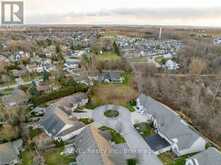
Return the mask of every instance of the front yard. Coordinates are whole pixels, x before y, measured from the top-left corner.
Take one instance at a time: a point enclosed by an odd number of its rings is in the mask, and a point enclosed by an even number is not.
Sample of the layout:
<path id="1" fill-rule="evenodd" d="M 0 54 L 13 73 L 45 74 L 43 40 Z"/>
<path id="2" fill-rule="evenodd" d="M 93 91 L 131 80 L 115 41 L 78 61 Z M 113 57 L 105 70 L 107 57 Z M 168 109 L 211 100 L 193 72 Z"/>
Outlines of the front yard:
<path id="1" fill-rule="evenodd" d="M 111 141 L 115 143 L 116 144 L 122 144 L 126 142 L 124 138 L 120 135 L 121 134 L 111 128 L 104 126 L 99 129 L 102 131 L 108 131 L 111 135 L 112 136 Z"/>
<path id="2" fill-rule="evenodd" d="M 69 156 L 60 155 L 62 154 L 60 153 L 64 151 L 64 147 L 58 147 L 60 148 L 55 148 L 48 150 L 45 152 L 44 151 L 43 157 L 44 155 L 45 163 L 48 165 L 68 165 L 70 163 L 75 161 L 75 159 L 73 155 Z"/>
<path id="3" fill-rule="evenodd" d="M 150 124 L 146 123 L 137 123 L 139 124 L 135 124 L 134 126 L 137 131 L 138 131 L 141 136 L 146 137 L 150 136 L 155 135 L 154 129 L 152 128 Z"/>
<path id="4" fill-rule="evenodd" d="M 185 162 L 188 157 L 189 156 L 184 156 L 177 158 L 170 152 L 165 152 L 167 153 L 164 153 L 160 155 L 159 156 L 160 160 L 165 164 L 163 165 L 185 165 Z"/>

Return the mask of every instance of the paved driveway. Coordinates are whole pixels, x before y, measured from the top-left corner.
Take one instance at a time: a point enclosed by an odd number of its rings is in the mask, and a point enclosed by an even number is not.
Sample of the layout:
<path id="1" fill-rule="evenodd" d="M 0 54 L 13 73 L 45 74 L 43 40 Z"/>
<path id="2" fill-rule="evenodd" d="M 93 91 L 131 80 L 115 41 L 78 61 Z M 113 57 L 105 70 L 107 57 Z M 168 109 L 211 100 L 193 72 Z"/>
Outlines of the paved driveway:
<path id="1" fill-rule="evenodd" d="M 111 105 L 104 105 L 106 106 L 101 106 L 95 109 L 92 114 L 92 117 L 97 125 L 104 125 L 108 127 L 112 128 L 118 131 L 125 139 L 130 149 L 137 154 L 139 160 L 139 164 L 144 165 L 163 165 L 161 161 L 158 158 L 152 151 L 145 141 L 139 134 L 135 129 L 133 126 L 131 118 L 131 112 L 127 109 L 123 107 L 119 106 Z M 118 110 L 119 114 L 120 113 L 118 117 L 116 118 L 108 118 L 104 116 L 104 112 L 109 109 Z"/>

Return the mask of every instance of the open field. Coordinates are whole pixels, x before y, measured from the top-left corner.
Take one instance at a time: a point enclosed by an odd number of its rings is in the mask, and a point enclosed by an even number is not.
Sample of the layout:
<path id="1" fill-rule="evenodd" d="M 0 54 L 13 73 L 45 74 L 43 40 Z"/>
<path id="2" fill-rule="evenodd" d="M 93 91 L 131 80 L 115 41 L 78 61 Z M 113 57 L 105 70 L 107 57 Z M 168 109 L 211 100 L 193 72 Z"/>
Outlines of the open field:
<path id="1" fill-rule="evenodd" d="M 132 111 L 134 111 L 132 106 L 130 105 L 129 104 L 130 101 L 135 99 L 139 94 L 134 84 L 134 80 L 132 75 L 130 74 L 125 74 L 124 76 L 125 80 L 124 80 L 123 84 L 104 84 L 100 83 L 94 86 L 91 90 L 89 95 L 90 99 L 90 107 L 87 108 L 94 108 L 100 105 L 109 104 L 121 105 L 127 107 Z"/>
<path id="2" fill-rule="evenodd" d="M 138 94 L 138 92 L 134 89 L 131 87 L 127 85 L 109 84 L 97 84 L 92 90 L 90 98 L 91 98 L 91 103 L 94 105 L 114 104 L 118 105 L 127 106 L 129 101 L 135 98 Z"/>
<path id="3" fill-rule="evenodd" d="M 104 52 L 103 54 L 99 55 L 96 56 L 96 59 L 101 62 L 106 61 L 116 61 L 121 60 L 121 57 L 116 54 L 112 52 Z"/>

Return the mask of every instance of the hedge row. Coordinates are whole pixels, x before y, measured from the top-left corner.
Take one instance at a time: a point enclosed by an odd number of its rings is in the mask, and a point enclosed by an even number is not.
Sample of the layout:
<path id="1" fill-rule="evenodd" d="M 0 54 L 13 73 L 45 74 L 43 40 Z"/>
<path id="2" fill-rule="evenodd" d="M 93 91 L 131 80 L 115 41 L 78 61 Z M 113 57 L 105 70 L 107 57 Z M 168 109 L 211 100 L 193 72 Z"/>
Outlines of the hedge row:
<path id="1" fill-rule="evenodd" d="M 73 86 L 70 86 L 64 87 L 58 90 L 45 94 L 43 94 L 39 96 L 33 96 L 30 100 L 30 101 L 34 106 L 38 106 L 39 105 L 47 102 L 53 100 L 63 97 L 74 94 L 74 93 L 81 92 L 85 92 L 89 89 L 88 88 L 86 85 L 82 84 L 77 84 Z"/>

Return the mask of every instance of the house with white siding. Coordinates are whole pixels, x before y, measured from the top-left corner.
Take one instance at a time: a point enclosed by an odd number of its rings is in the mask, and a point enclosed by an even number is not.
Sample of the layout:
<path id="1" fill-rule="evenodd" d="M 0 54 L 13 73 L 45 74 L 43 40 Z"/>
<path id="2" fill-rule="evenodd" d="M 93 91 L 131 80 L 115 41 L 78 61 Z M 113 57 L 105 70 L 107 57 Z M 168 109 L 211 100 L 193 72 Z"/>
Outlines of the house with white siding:
<path id="1" fill-rule="evenodd" d="M 219 152 L 216 148 L 210 147 L 212 148 L 208 148 L 207 150 L 197 154 L 193 156 L 186 160 L 186 164 L 184 165 L 220 165 L 221 163 L 221 155 L 220 150 Z"/>
<path id="2" fill-rule="evenodd" d="M 207 142 L 183 120 L 182 120 L 180 116 L 171 109 L 165 105 L 164 105 L 150 97 L 143 94 L 141 94 L 137 99 L 137 109 L 142 109 L 143 113 L 147 118 L 148 120 L 152 122 L 155 129 L 158 135 L 159 135 L 163 138 L 170 144 L 170 148 L 167 148 L 167 150 L 171 150 L 178 156 L 199 152 L 205 150 L 205 147 Z M 164 152 L 166 151 L 165 149 Z"/>

